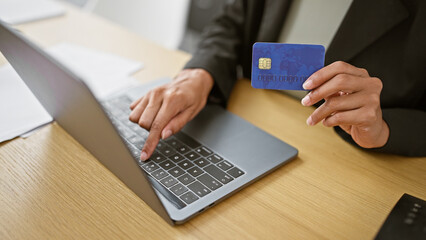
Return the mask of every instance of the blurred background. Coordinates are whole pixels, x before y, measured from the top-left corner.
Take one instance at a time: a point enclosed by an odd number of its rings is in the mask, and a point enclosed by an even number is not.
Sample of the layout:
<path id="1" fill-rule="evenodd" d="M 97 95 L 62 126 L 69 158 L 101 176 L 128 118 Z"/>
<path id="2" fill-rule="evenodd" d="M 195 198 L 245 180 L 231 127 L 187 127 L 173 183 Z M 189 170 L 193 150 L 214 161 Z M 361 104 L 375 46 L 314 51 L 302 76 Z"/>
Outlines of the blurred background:
<path id="1" fill-rule="evenodd" d="M 68 2 L 82 9 L 93 13 L 110 20 L 163 46 L 170 49 L 179 49 L 193 54 L 199 41 L 201 32 L 204 28 L 221 10 L 224 4 L 233 0 L 135 0 L 60 0 Z"/>

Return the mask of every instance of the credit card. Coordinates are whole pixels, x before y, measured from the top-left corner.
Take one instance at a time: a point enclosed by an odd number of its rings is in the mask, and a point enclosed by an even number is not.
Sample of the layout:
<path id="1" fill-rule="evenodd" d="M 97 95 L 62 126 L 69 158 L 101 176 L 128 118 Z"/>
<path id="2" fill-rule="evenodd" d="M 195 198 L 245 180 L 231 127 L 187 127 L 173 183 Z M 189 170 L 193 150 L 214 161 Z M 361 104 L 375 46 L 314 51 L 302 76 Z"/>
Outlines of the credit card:
<path id="1" fill-rule="evenodd" d="M 306 79 L 315 72 L 324 66 L 325 48 L 321 45 L 296 44 L 270 43 L 258 42 L 253 45 L 252 62 L 252 74 L 251 79 L 252 87 L 256 88 L 267 89 L 292 90 L 304 90 L 302 86 Z"/>

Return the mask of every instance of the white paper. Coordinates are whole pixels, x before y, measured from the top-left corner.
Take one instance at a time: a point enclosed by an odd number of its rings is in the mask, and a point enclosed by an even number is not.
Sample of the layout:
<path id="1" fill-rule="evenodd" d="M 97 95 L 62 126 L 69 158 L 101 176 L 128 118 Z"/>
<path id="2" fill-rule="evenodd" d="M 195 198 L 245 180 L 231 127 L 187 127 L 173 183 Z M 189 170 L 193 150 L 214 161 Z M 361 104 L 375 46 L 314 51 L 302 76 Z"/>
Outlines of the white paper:
<path id="1" fill-rule="evenodd" d="M 48 122 L 53 121 L 51 117 L 45 110 L 12 67 L 8 64 L 0 68 L 0 142 L 11 139 Z"/>
<path id="2" fill-rule="evenodd" d="M 59 4 L 54 1 L 50 0 L 0 0 L 0 19 L 10 24 L 18 24 L 53 17 L 63 15 L 65 12 L 64 8 Z"/>
<path id="3" fill-rule="evenodd" d="M 129 75 L 140 69 L 144 65 L 140 62 L 130 60 L 111 54 L 86 48 L 68 43 L 63 43 L 47 49 L 47 52 L 84 80 L 95 94 L 97 98 L 102 99 L 113 93 L 139 83 Z M 11 139 L 26 133 L 53 120 L 14 70 L 9 64 L 0 67 L 0 142 Z"/>
<path id="4" fill-rule="evenodd" d="M 80 76 L 86 78 L 92 78 L 122 76 L 127 76 L 132 74 L 141 69 L 142 63 L 125 58 L 112 54 L 100 51 L 70 43 L 61 43 L 46 49 L 47 52 Z"/>
<path id="5" fill-rule="evenodd" d="M 140 62 L 134 61 L 115 55 L 68 43 L 62 43 L 47 49 L 47 52 L 84 80 L 89 86 L 96 96 L 97 98 L 102 99 L 114 92 L 138 83 L 137 81 L 129 76 L 142 68 L 144 65 Z"/>

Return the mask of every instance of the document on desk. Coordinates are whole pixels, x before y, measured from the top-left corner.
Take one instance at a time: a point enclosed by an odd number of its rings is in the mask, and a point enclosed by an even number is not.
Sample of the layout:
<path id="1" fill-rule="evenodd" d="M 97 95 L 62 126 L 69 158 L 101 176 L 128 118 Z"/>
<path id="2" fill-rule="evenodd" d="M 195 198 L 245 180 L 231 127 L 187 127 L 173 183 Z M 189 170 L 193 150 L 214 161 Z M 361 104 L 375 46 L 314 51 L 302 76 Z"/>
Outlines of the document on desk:
<path id="1" fill-rule="evenodd" d="M 142 68 L 143 63 L 131 60 L 115 55 L 67 43 L 62 43 L 46 49 L 49 54 L 50 54 L 84 80 L 99 99 L 105 97 L 112 93 L 139 83 L 129 75 Z M 0 142 L 8 140 L 26 133 L 44 124 L 51 122 L 52 118 L 45 110 L 12 67 L 8 64 L 0 67 Z"/>
<path id="2" fill-rule="evenodd" d="M 46 111 L 12 67 L 11 65 L 7 64 L 0 67 L 0 142 L 11 139 L 49 122 L 53 120 L 51 117 Z"/>
<path id="3" fill-rule="evenodd" d="M 47 49 L 47 52 L 62 63 L 84 80 L 89 86 L 96 96 L 97 98 L 102 99 L 119 90 L 139 83 L 129 76 L 143 67 L 143 63 L 125 58 L 112 54 L 100 51 L 69 43 L 61 43 Z"/>
<path id="4" fill-rule="evenodd" d="M 65 9 L 61 5 L 55 1 L 49 0 L 0 0 L 0 19 L 10 24 L 19 24 L 57 16 L 63 15 L 65 13 Z"/>

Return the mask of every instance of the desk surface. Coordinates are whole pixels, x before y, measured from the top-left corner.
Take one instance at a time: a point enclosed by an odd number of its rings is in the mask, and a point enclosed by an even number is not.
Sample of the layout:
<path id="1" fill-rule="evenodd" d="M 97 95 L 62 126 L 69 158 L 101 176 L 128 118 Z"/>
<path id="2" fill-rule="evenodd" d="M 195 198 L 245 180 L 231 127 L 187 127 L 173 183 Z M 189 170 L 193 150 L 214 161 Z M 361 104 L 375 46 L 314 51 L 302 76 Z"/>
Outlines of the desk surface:
<path id="1" fill-rule="evenodd" d="M 182 226 L 172 227 L 165 222 L 56 123 L 48 125 L 27 139 L 17 139 L 0 144 L 0 239 L 96 239 L 100 238 L 119 239 L 207 239 L 369 239 L 373 238 L 390 210 L 404 192 L 426 199 L 426 158 L 408 158 L 390 155 L 368 153 L 348 144 L 342 140 L 330 129 L 322 126 L 306 127 L 305 120 L 314 109 L 303 107 L 298 101 L 273 91 L 252 89 L 247 80 L 239 80 L 233 92 L 227 109 L 299 149 L 298 158 L 207 211 Z M 145 63 L 145 68 L 134 76 L 141 81 L 149 81 L 162 76 L 174 76 L 189 58 L 188 54 L 164 49 L 116 25 L 68 6 L 66 16 L 17 26 L 31 39 L 45 47 L 64 41 L 118 54 Z"/>

